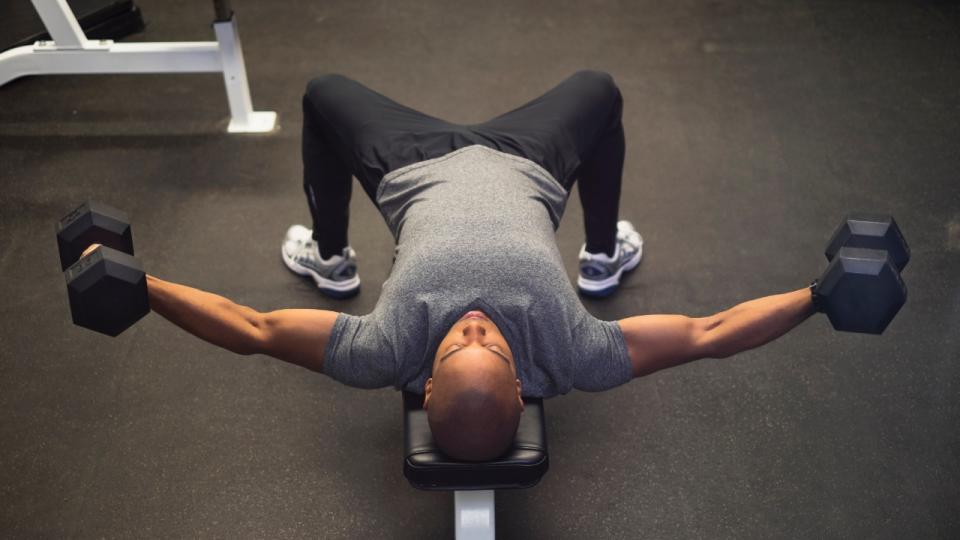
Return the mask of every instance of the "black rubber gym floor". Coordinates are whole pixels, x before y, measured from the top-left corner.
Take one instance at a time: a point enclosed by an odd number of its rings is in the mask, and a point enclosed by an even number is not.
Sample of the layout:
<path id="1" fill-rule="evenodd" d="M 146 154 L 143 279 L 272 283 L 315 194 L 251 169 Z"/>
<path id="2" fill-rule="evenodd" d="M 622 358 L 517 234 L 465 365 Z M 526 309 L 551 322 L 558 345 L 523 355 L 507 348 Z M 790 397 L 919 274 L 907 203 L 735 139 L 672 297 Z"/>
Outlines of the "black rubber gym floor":
<path id="1" fill-rule="evenodd" d="M 453 121 L 478 122 L 523 103 L 582 67 L 613 73 L 625 97 L 627 156 L 621 211 L 645 236 L 646 259 L 614 299 L 586 304 L 603 319 L 658 312 L 704 315 L 747 299 L 803 287 L 824 269 L 823 244 L 848 210 L 891 212 L 911 243 L 914 257 L 904 273 L 910 299 L 883 336 L 836 333 L 818 316 L 773 344 L 726 360 L 699 362 L 648 377 L 603 394 L 574 393 L 546 402 L 551 469 L 534 489 L 497 493 L 499 538 L 955 538 L 960 536 L 960 156 L 960 9 L 955 2 L 442 2 L 235 2 L 255 107 L 280 114 L 280 131 L 261 136 L 226 135 L 227 104 L 220 75 L 47 76 L 22 79 L 0 89 L 0 537 L 449 538 L 453 535 L 452 494 L 416 491 L 402 478 L 401 398 L 392 390 L 360 391 L 265 357 L 239 357 L 189 337 L 154 313 L 115 340 L 75 327 L 70 321 L 53 233 L 56 219 L 87 198 L 102 200 L 131 214 L 138 257 L 157 276 L 219 293 L 256 308 L 320 307 L 360 314 L 372 309 L 391 262 L 392 238 L 361 190 L 355 189 L 351 238 L 360 258 L 363 292 L 353 301 L 329 301 L 282 266 L 278 246 L 286 227 L 309 218 L 299 179 L 300 97 L 309 77 L 324 72 L 344 73 L 408 105 Z M 126 41 L 208 40 L 213 9 L 207 2 L 141 0 L 147 30 Z M 558 237 L 572 279 L 582 234 L 579 203 L 573 198 Z"/>

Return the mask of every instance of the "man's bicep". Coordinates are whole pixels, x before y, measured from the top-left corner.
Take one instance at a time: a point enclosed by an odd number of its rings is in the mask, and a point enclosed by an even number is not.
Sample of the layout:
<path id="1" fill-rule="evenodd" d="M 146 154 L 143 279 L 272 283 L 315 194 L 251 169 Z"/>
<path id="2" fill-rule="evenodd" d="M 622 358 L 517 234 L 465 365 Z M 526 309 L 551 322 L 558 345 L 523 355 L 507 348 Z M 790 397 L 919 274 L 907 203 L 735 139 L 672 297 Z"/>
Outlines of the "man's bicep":
<path id="1" fill-rule="evenodd" d="M 664 369 L 708 356 L 706 334 L 710 324 L 710 318 L 695 318 L 679 315 L 647 315 L 632 317 L 619 321 L 626 343 L 632 366 L 634 377 L 640 377 Z"/>
<path id="2" fill-rule="evenodd" d="M 339 313 L 327 310 L 305 309 L 285 309 L 265 313 L 260 327 L 263 353 L 276 358 L 299 365 L 318 372 L 323 372 L 324 353 Z"/>

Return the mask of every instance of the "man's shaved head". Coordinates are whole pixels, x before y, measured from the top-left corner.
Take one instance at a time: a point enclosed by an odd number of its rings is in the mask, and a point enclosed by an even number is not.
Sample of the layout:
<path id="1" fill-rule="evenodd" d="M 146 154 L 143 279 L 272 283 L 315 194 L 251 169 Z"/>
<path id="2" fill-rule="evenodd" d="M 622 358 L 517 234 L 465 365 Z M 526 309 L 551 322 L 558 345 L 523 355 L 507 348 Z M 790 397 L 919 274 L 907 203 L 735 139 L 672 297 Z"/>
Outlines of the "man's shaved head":
<path id="1" fill-rule="evenodd" d="M 516 432 L 523 406 L 520 396 L 520 385 L 510 349 L 495 324 L 481 312 L 472 312 L 453 325 L 438 349 L 433 368 L 433 375 L 426 383 L 424 405 L 435 441 L 442 451 L 456 459 L 467 461 L 487 461 L 502 455 L 511 445 Z"/>

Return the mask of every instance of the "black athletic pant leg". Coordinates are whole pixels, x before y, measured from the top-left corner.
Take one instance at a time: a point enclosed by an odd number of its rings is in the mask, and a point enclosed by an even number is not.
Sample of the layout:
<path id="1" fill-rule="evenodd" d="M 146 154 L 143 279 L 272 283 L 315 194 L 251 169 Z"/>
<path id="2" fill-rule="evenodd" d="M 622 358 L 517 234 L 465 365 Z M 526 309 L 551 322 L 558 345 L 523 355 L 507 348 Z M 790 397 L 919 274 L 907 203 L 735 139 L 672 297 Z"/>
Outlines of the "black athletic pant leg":
<path id="1" fill-rule="evenodd" d="M 471 128 L 490 142 L 497 149 L 526 157 L 546 168 L 569 192 L 576 181 L 583 210 L 587 250 L 594 253 L 604 252 L 612 255 L 615 249 L 618 214 L 625 149 L 625 141 L 622 123 L 622 96 L 612 77 L 605 72 L 584 70 L 577 72 L 541 96 L 514 110 Z"/>
<path id="2" fill-rule="evenodd" d="M 413 163 L 439 157 L 460 148 L 480 144 L 529 159 L 545 168 L 569 191 L 577 179 L 584 215 L 588 251 L 613 253 L 624 153 L 624 136 L 621 122 L 622 98 L 610 75 L 601 72 L 581 70 L 535 100 L 482 124 L 458 125 L 430 116 L 400 104 L 352 80 L 339 75 L 327 75 L 311 80 L 303 100 L 304 117 L 303 138 L 304 186 L 314 223 L 314 234 L 324 258 L 338 253 L 346 246 L 351 179 L 355 175 L 374 204 L 378 184 L 388 172 Z"/>
<path id="3" fill-rule="evenodd" d="M 327 258 L 342 251 L 348 244 L 347 236 L 349 203 L 351 195 L 351 175 L 356 177 L 374 205 L 379 183 L 388 172 L 410 164 L 442 156 L 456 149 L 478 143 L 478 139 L 464 127 L 435 118 L 400 104 L 347 77 L 331 74 L 311 79 L 303 99 L 303 123 L 302 152 L 304 171 L 304 187 L 313 220 L 313 234 L 323 257 Z"/>

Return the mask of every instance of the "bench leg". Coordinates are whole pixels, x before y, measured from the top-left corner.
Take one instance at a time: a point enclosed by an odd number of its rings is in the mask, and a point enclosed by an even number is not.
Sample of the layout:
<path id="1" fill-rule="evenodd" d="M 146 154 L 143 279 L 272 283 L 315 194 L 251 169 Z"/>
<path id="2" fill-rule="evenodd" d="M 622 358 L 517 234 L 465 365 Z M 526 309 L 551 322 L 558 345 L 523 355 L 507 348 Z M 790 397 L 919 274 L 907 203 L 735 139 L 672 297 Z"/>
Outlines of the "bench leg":
<path id="1" fill-rule="evenodd" d="M 229 20 L 213 23 L 222 61 L 222 67 L 231 118 L 228 128 L 229 133 L 258 133 L 271 131 L 275 128 L 277 116 L 275 112 L 259 111 L 253 110 L 240 39 L 235 18 Z"/>
<path id="2" fill-rule="evenodd" d="M 455 491 L 455 528 L 456 540 L 493 540 L 495 536 L 495 490 L 482 490 L 480 491 Z"/>

